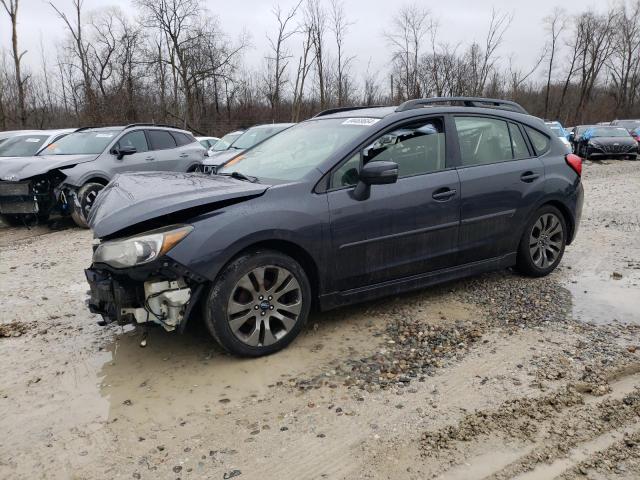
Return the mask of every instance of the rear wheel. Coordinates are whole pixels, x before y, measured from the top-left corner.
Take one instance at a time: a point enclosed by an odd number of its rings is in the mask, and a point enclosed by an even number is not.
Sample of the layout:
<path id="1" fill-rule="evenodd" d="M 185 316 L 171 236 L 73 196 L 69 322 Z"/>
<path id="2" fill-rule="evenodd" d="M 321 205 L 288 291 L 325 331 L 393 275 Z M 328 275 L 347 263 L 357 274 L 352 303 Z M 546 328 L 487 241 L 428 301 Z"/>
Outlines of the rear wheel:
<path id="1" fill-rule="evenodd" d="M 264 250 L 253 252 L 240 256 L 226 267 L 210 290 L 204 305 L 204 317 L 206 325 L 212 335 L 223 348 L 229 352 L 241 356 L 256 357 L 271 354 L 284 348 L 300 333 L 306 322 L 309 313 L 311 301 L 311 291 L 309 281 L 302 267 L 293 259 L 276 251 Z"/>
<path id="2" fill-rule="evenodd" d="M 77 193 L 73 205 L 71 213 L 72 218 L 77 225 L 82 228 L 89 228 L 87 219 L 92 208 L 99 193 L 104 187 L 104 186 L 98 183 L 86 183 Z"/>
<path id="3" fill-rule="evenodd" d="M 550 204 L 538 210 L 535 214 L 532 221 L 527 225 L 521 239 L 518 250 L 517 263 L 518 270 L 527 275 L 535 277 L 541 277 L 550 274 L 557 266 L 561 260 L 566 246 L 567 232 L 566 222 L 561 212 Z"/>

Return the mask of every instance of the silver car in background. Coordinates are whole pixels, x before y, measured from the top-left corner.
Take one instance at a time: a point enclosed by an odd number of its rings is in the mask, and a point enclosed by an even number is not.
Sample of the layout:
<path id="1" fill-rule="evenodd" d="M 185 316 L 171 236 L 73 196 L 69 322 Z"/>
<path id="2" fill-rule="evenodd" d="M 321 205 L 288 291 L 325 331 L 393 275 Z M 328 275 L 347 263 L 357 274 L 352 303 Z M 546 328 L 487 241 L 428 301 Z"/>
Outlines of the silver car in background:
<path id="1" fill-rule="evenodd" d="M 78 226 L 87 227 L 87 217 L 99 192 L 119 173 L 154 171 L 191 172 L 199 169 L 206 151 L 189 132 L 172 127 L 149 124 L 133 124 L 125 126 L 80 129 L 61 138 L 31 157 L 9 158 L 0 161 L 0 214 L 6 222 L 19 224 L 35 218 L 42 220 L 53 212 L 71 216 Z"/>

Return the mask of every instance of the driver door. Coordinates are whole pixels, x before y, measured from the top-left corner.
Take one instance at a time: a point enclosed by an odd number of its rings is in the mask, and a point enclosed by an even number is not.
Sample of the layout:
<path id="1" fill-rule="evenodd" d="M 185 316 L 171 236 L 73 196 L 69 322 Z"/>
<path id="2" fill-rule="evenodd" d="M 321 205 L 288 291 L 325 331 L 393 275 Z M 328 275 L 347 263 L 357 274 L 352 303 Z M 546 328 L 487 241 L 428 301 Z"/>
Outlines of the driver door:
<path id="1" fill-rule="evenodd" d="M 113 170 L 115 174 L 129 171 L 146 171 L 153 170 L 153 162 L 148 158 L 152 157 L 152 152 L 149 151 L 147 140 L 143 130 L 136 130 L 124 134 L 115 144 L 111 154 L 113 158 L 114 166 Z M 117 158 L 117 154 L 113 153 L 124 147 L 134 147 L 137 153 L 123 156 L 121 160 Z"/>
<path id="2" fill-rule="evenodd" d="M 336 169 L 332 174 L 330 190 L 328 194 L 335 284 L 335 290 L 342 291 L 454 266 L 456 262 L 456 251 L 460 214 L 460 190 L 458 174 L 447 162 L 446 138 L 443 118 L 434 118 L 411 123 L 383 135 Z M 395 184 L 372 186 L 369 198 L 357 201 L 352 195 L 361 165 L 372 161 L 392 161 L 398 163 L 399 177 Z"/>

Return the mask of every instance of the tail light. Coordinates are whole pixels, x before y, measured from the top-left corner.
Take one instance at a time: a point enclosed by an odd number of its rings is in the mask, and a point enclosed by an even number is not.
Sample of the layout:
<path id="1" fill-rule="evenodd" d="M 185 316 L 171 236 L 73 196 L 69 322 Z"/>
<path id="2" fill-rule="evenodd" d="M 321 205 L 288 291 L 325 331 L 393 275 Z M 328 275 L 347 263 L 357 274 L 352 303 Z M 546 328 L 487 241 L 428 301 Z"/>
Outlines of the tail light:
<path id="1" fill-rule="evenodd" d="M 572 154 L 567 154 L 565 157 L 566 163 L 575 171 L 578 176 L 581 176 L 582 168 L 582 160 L 578 155 Z"/>

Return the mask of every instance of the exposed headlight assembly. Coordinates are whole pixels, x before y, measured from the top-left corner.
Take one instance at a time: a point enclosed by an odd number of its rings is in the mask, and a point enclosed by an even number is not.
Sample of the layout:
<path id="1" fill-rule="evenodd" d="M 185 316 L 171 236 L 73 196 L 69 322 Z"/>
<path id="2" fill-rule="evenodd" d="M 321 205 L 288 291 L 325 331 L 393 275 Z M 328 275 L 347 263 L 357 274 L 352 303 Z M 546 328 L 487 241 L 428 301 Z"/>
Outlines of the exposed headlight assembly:
<path id="1" fill-rule="evenodd" d="M 148 263 L 163 255 L 180 242 L 193 230 L 193 226 L 177 226 L 172 226 L 148 232 L 143 235 L 135 236 L 120 240 L 109 241 L 99 244 L 93 254 L 93 263 L 104 263 L 115 268 L 125 268 Z"/>

